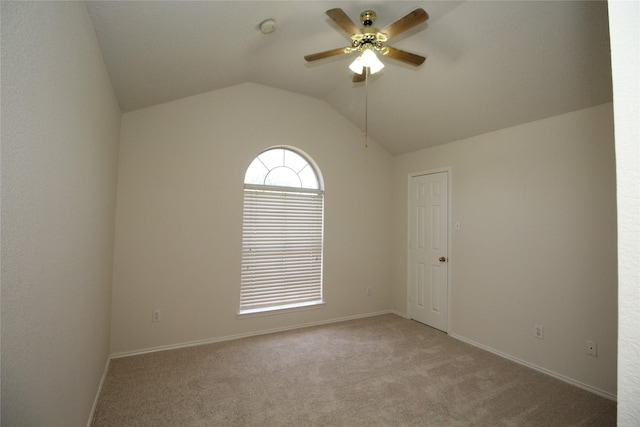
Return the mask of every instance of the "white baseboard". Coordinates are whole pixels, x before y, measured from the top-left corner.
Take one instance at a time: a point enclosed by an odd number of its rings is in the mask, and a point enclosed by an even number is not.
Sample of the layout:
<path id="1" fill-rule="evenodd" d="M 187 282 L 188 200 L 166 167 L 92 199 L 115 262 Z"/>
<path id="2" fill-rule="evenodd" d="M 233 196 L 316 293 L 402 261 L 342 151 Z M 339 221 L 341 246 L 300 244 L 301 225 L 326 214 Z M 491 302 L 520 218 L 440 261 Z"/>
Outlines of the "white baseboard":
<path id="1" fill-rule="evenodd" d="M 617 396 L 613 394 L 586 384 L 550 370 L 538 366 L 534 364 L 502 352 L 459 335 L 449 333 L 449 336 L 504 358 L 535 370 L 585 390 L 613 401 L 617 401 Z"/>
<path id="2" fill-rule="evenodd" d="M 378 312 L 368 313 L 326 320 L 301 324 L 240 334 L 230 335 L 214 338 L 181 343 L 125 352 L 111 354 L 111 359 L 126 357 L 162 351 L 178 349 L 227 341 L 280 332 L 327 324 L 335 323 L 387 314 L 397 314 L 403 317 L 403 315 L 392 310 L 384 310 Z"/>
<path id="3" fill-rule="evenodd" d="M 102 391 L 105 380 L 109 370 L 110 365 L 111 357 L 108 357 L 106 361 L 105 367 L 99 384 L 89 416 L 87 424 L 87 427 L 91 427 L 92 426 L 99 399 Z"/>

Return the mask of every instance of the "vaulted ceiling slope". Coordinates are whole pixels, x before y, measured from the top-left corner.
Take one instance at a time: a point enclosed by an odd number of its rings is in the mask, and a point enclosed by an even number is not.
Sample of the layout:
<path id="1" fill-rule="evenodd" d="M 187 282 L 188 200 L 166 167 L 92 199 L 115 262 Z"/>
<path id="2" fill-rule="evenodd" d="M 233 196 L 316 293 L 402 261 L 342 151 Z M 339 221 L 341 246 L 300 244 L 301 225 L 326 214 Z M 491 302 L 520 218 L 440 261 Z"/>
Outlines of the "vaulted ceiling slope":
<path id="1" fill-rule="evenodd" d="M 607 8 L 605 1 L 412 1 L 344 1 L 88 1 L 87 5 L 121 108 L 125 112 L 245 82 L 253 82 L 323 99 L 362 129 L 365 123 L 365 83 L 352 83 L 348 66 L 354 56 L 344 55 L 306 64 L 303 55 L 350 45 L 349 37 L 324 13 L 327 9 L 341 7 L 356 24 L 361 11 L 372 8 L 377 14 L 376 27 L 382 28 L 418 7 L 425 9 L 430 17 L 428 21 L 392 39 L 390 45 L 428 57 L 418 69 L 386 57 L 382 59 L 386 67 L 370 79 L 368 86 L 368 134 L 394 155 L 416 150 L 612 101 L 612 92 Z M 259 30 L 259 23 L 268 18 L 276 19 L 277 30 L 265 36 Z"/>

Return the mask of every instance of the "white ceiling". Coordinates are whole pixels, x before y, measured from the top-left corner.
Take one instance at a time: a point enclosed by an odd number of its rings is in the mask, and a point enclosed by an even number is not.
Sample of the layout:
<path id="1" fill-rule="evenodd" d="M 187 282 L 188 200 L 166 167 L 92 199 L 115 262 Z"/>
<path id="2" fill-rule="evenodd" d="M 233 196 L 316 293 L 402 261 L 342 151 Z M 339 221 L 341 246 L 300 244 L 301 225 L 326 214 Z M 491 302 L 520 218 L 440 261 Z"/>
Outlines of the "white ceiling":
<path id="1" fill-rule="evenodd" d="M 350 45 L 349 37 L 324 14 L 327 9 L 340 7 L 357 23 L 362 10 L 373 9 L 378 17 L 375 26 L 382 28 L 418 7 L 425 9 L 430 16 L 428 21 L 390 40 L 388 45 L 426 56 L 426 62 L 417 68 L 386 58 L 382 59 L 386 67 L 368 82 L 369 135 L 393 154 L 405 153 L 611 101 L 612 95 L 607 9 L 606 1 L 463 1 L 343 1 L 88 1 L 88 7 L 121 108 L 124 112 L 245 82 L 253 82 L 323 99 L 362 129 L 365 122 L 365 83 L 352 83 L 348 66 L 353 57 L 345 55 L 309 63 L 304 62 L 303 55 Z M 265 36 L 258 30 L 259 23 L 268 18 L 276 19 L 277 30 Z"/>

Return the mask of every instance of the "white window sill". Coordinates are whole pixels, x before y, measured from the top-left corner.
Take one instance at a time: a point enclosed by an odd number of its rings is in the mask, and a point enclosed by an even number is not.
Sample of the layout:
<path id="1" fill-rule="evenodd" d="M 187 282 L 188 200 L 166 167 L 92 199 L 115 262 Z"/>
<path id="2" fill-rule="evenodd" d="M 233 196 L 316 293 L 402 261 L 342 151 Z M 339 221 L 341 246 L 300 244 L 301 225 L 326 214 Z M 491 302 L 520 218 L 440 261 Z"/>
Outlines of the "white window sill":
<path id="1" fill-rule="evenodd" d="M 324 301 L 313 301 L 304 303 L 292 304 L 280 306 L 259 308 L 240 311 L 236 317 L 239 318 L 244 318 L 264 316 L 284 313 L 322 308 L 326 305 Z"/>

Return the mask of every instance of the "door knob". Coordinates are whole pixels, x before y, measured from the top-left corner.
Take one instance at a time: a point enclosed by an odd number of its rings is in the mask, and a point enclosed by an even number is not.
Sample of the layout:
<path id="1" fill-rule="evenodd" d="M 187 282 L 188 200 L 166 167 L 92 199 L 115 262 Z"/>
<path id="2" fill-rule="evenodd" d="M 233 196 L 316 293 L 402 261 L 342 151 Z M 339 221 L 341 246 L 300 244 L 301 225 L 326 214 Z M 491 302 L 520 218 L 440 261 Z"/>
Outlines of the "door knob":
<path id="1" fill-rule="evenodd" d="M 439 261 L 442 262 L 446 262 L 446 257 L 443 256 L 439 258 Z"/>

